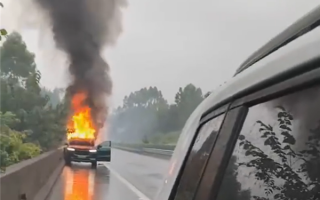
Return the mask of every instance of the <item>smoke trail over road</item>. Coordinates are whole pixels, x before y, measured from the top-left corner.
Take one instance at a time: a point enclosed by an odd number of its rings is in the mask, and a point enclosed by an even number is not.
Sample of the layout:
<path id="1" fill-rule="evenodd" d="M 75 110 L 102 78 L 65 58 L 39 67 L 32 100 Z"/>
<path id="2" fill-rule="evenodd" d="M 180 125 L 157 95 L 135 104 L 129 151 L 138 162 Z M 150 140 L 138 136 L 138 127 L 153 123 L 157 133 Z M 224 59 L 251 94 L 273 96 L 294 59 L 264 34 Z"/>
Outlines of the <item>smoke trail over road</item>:
<path id="1" fill-rule="evenodd" d="M 126 6 L 126 1 L 122 0 L 34 0 L 38 5 L 46 11 L 49 17 L 54 37 L 57 47 L 66 53 L 70 62 L 69 67 L 69 71 L 73 79 L 67 90 L 67 94 L 73 96 L 79 92 L 86 93 L 86 97 L 85 104 L 90 107 L 93 120 L 96 124 L 99 120 L 99 116 L 104 116 L 108 111 L 107 98 L 112 94 L 112 81 L 109 72 L 109 67 L 106 61 L 100 55 L 102 49 L 107 45 L 113 45 L 122 31 L 121 26 L 121 8 Z"/>

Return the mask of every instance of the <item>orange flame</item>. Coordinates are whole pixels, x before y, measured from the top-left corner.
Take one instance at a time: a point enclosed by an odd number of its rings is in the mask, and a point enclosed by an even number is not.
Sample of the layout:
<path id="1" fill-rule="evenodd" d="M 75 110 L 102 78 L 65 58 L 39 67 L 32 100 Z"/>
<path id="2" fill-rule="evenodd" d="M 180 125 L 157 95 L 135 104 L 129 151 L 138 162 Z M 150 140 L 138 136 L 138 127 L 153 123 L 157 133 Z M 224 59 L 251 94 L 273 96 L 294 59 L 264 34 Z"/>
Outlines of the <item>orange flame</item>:
<path id="1" fill-rule="evenodd" d="M 72 103 L 73 114 L 69 120 L 67 127 L 68 127 L 67 140 L 73 139 L 95 139 L 95 133 L 96 131 L 94 127 L 91 115 L 91 108 L 88 106 L 84 104 L 84 102 L 86 98 L 86 93 L 79 93 L 75 95 L 72 98 L 71 105 Z"/>

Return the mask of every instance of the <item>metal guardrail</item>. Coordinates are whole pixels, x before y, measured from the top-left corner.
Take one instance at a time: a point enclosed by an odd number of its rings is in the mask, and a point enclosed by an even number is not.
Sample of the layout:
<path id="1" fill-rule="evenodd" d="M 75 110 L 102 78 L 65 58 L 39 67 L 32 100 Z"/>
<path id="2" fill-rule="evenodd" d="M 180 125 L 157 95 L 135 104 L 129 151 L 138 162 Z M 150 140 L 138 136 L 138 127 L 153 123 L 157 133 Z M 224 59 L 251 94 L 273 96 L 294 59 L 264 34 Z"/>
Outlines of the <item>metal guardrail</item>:
<path id="1" fill-rule="evenodd" d="M 154 154 L 165 155 L 172 156 L 173 152 L 172 150 L 157 149 L 155 148 L 143 148 L 144 151 L 150 153 Z"/>
<path id="2" fill-rule="evenodd" d="M 138 146 L 134 147 L 129 147 L 125 145 L 117 144 L 116 145 L 112 145 L 114 149 L 115 148 L 123 150 L 137 153 L 141 154 L 148 155 L 156 157 L 160 157 L 168 159 L 171 158 L 172 154 L 173 154 L 173 150 L 161 149 L 157 148 L 145 147 Z"/>

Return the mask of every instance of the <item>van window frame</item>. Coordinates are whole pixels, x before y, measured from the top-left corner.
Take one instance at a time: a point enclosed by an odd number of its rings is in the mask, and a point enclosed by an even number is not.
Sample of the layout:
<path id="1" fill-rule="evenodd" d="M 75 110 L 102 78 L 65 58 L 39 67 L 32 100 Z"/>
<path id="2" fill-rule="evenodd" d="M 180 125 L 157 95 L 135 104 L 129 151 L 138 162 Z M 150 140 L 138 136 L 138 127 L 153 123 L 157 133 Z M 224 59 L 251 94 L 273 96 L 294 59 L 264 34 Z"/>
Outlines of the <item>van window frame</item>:
<path id="1" fill-rule="evenodd" d="M 231 128 L 225 129 L 221 128 L 219 135 L 217 139 L 216 144 L 213 150 L 207 166 L 204 174 L 209 173 L 211 169 L 208 168 L 211 160 L 211 162 L 216 161 L 215 152 L 219 150 L 225 152 L 222 159 L 222 162 L 217 164 L 216 168 L 218 176 L 211 181 L 210 183 L 206 183 L 209 191 L 206 196 L 200 194 L 201 190 L 203 186 L 204 182 L 201 182 L 195 198 L 195 200 L 216 200 L 224 175 L 226 169 L 229 161 L 231 157 L 237 140 L 243 124 L 246 118 L 246 114 L 241 116 L 238 120 L 240 120 L 242 124 L 240 125 L 237 123 L 233 125 L 229 122 L 233 119 L 230 119 L 227 115 L 237 109 L 248 111 L 249 107 L 262 103 L 296 92 L 307 89 L 316 85 L 320 85 L 320 63 L 318 59 L 313 62 L 308 64 L 308 65 L 312 64 L 317 67 L 312 68 L 308 71 L 286 79 L 276 84 L 265 87 L 252 93 L 235 100 L 231 103 L 230 109 L 228 112 L 223 125 L 230 124 L 234 127 L 239 127 L 237 128 Z M 220 136 L 224 134 L 228 135 L 228 139 Z M 217 149 L 218 146 L 221 149 Z M 221 141 L 223 139 L 226 141 Z M 227 144 L 223 145 L 220 144 Z"/>
<path id="2" fill-rule="evenodd" d="M 241 98 L 234 100 L 231 105 L 231 109 L 243 105 L 251 107 L 251 106 L 255 105 L 289 94 L 306 88 L 311 87 L 320 83 L 320 62 L 317 62 L 318 68 L 311 70 L 296 76 L 292 78 L 286 79 L 279 83 L 247 95 Z"/>
<path id="3" fill-rule="evenodd" d="M 190 153 L 192 149 L 200 131 L 202 126 L 213 119 L 222 115 L 225 115 L 223 120 L 221 124 L 215 140 L 216 142 L 219 135 L 219 134 L 224 122 L 231 104 L 229 102 L 228 104 L 220 105 L 220 107 L 217 107 L 209 113 L 208 114 L 209 117 L 203 116 L 201 118 L 199 122 L 195 133 L 193 137 L 182 164 L 174 184 L 172 188 L 168 199 L 170 200 L 174 200 L 178 194 L 179 192 L 179 188 L 180 184 L 184 184 L 180 182 L 183 175 L 184 175 L 186 164 L 190 155 Z M 203 174 L 202 174 L 199 181 L 195 191 L 195 195 L 197 192 L 197 190 L 200 184 L 203 177 Z M 213 149 L 214 149 L 215 143 L 211 149 L 210 155 L 211 154 Z"/>
<path id="4" fill-rule="evenodd" d="M 203 176 L 204 171 L 208 161 L 209 161 L 210 155 L 215 145 L 215 143 L 217 139 L 221 128 L 226 116 L 226 113 L 223 113 L 219 115 L 214 117 L 202 124 L 199 128 L 197 136 L 188 155 L 188 157 L 186 157 L 186 164 L 183 170 L 183 173 L 180 178 L 179 183 L 180 183 L 177 188 L 177 192 L 174 199 L 176 200 L 179 199 L 183 199 L 185 198 L 181 198 L 186 196 L 185 191 L 186 193 L 185 189 L 188 188 L 191 193 L 187 196 L 193 198 L 195 195 L 198 187 L 200 183 Z M 198 156 L 194 155 L 204 151 L 205 150 L 201 149 L 205 144 L 205 142 L 202 143 L 200 148 L 194 154 L 193 152 L 195 148 L 196 142 L 198 139 L 203 137 L 203 133 L 208 133 L 210 132 L 209 136 L 206 138 L 212 140 L 213 143 L 209 144 L 208 148 L 204 148 L 208 151 L 206 159 L 203 162 L 201 168 L 203 170 L 199 171 L 200 169 L 198 165 L 195 169 L 195 166 L 198 163 L 193 160 L 198 158 L 196 157 Z M 214 128 L 207 130 L 207 131 L 203 129 L 205 126 L 211 122 L 216 121 L 213 123 L 217 123 L 216 119 L 217 120 L 219 124 L 217 128 L 217 132 L 216 130 L 214 134 Z M 196 174 L 197 176 L 193 179 L 189 176 L 194 176 L 194 170 L 197 170 L 198 173 Z M 192 185 L 190 185 L 190 180 L 192 180 L 192 184 Z M 191 196 L 189 195 L 193 195 L 193 197 Z M 185 186 L 187 185 L 188 187 Z M 190 186 L 192 187 L 191 189 Z"/>
<path id="5" fill-rule="evenodd" d="M 226 115 L 225 119 L 221 127 L 214 145 L 213 150 L 212 150 L 208 160 L 207 165 L 204 170 L 203 176 L 198 186 L 195 196 L 194 200 L 201 200 L 210 199 L 212 183 L 214 183 L 215 177 L 219 178 L 221 169 L 221 163 L 228 163 L 230 157 L 233 149 L 227 148 L 226 147 L 234 146 L 237 140 L 237 136 L 233 132 L 239 132 L 241 129 L 248 110 L 246 107 L 239 107 L 228 111 Z M 211 171 L 207 168 L 210 167 Z"/>

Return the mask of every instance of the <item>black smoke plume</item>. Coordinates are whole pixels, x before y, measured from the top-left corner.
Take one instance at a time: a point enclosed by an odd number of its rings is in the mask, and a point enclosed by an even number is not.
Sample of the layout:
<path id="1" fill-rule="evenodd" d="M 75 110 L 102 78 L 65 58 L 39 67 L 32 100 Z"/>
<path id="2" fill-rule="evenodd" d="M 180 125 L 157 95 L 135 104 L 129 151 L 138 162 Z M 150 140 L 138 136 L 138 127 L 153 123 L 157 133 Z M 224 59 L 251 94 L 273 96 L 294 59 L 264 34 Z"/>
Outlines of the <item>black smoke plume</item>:
<path id="1" fill-rule="evenodd" d="M 76 93 L 81 92 L 87 93 L 86 104 L 90 106 L 92 110 L 92 116 L 97 126 L 100 116 L 105 116 L 108 110 L 107 97 L 111 95 L 112 89 L 112 81 L 109 72 L 109 66 L 101 56 L 102 49 L 107 45 L 113 45 L 121 31 L 121 7 L 126 5 L 126 2 L 118 0 L 33 0 L 48 14 L 57 47 L 66 53 L 70 62 L 69 67 L 69 71 L 73 79 L 67 90 L 67 94 L 72 96 Z"/>

